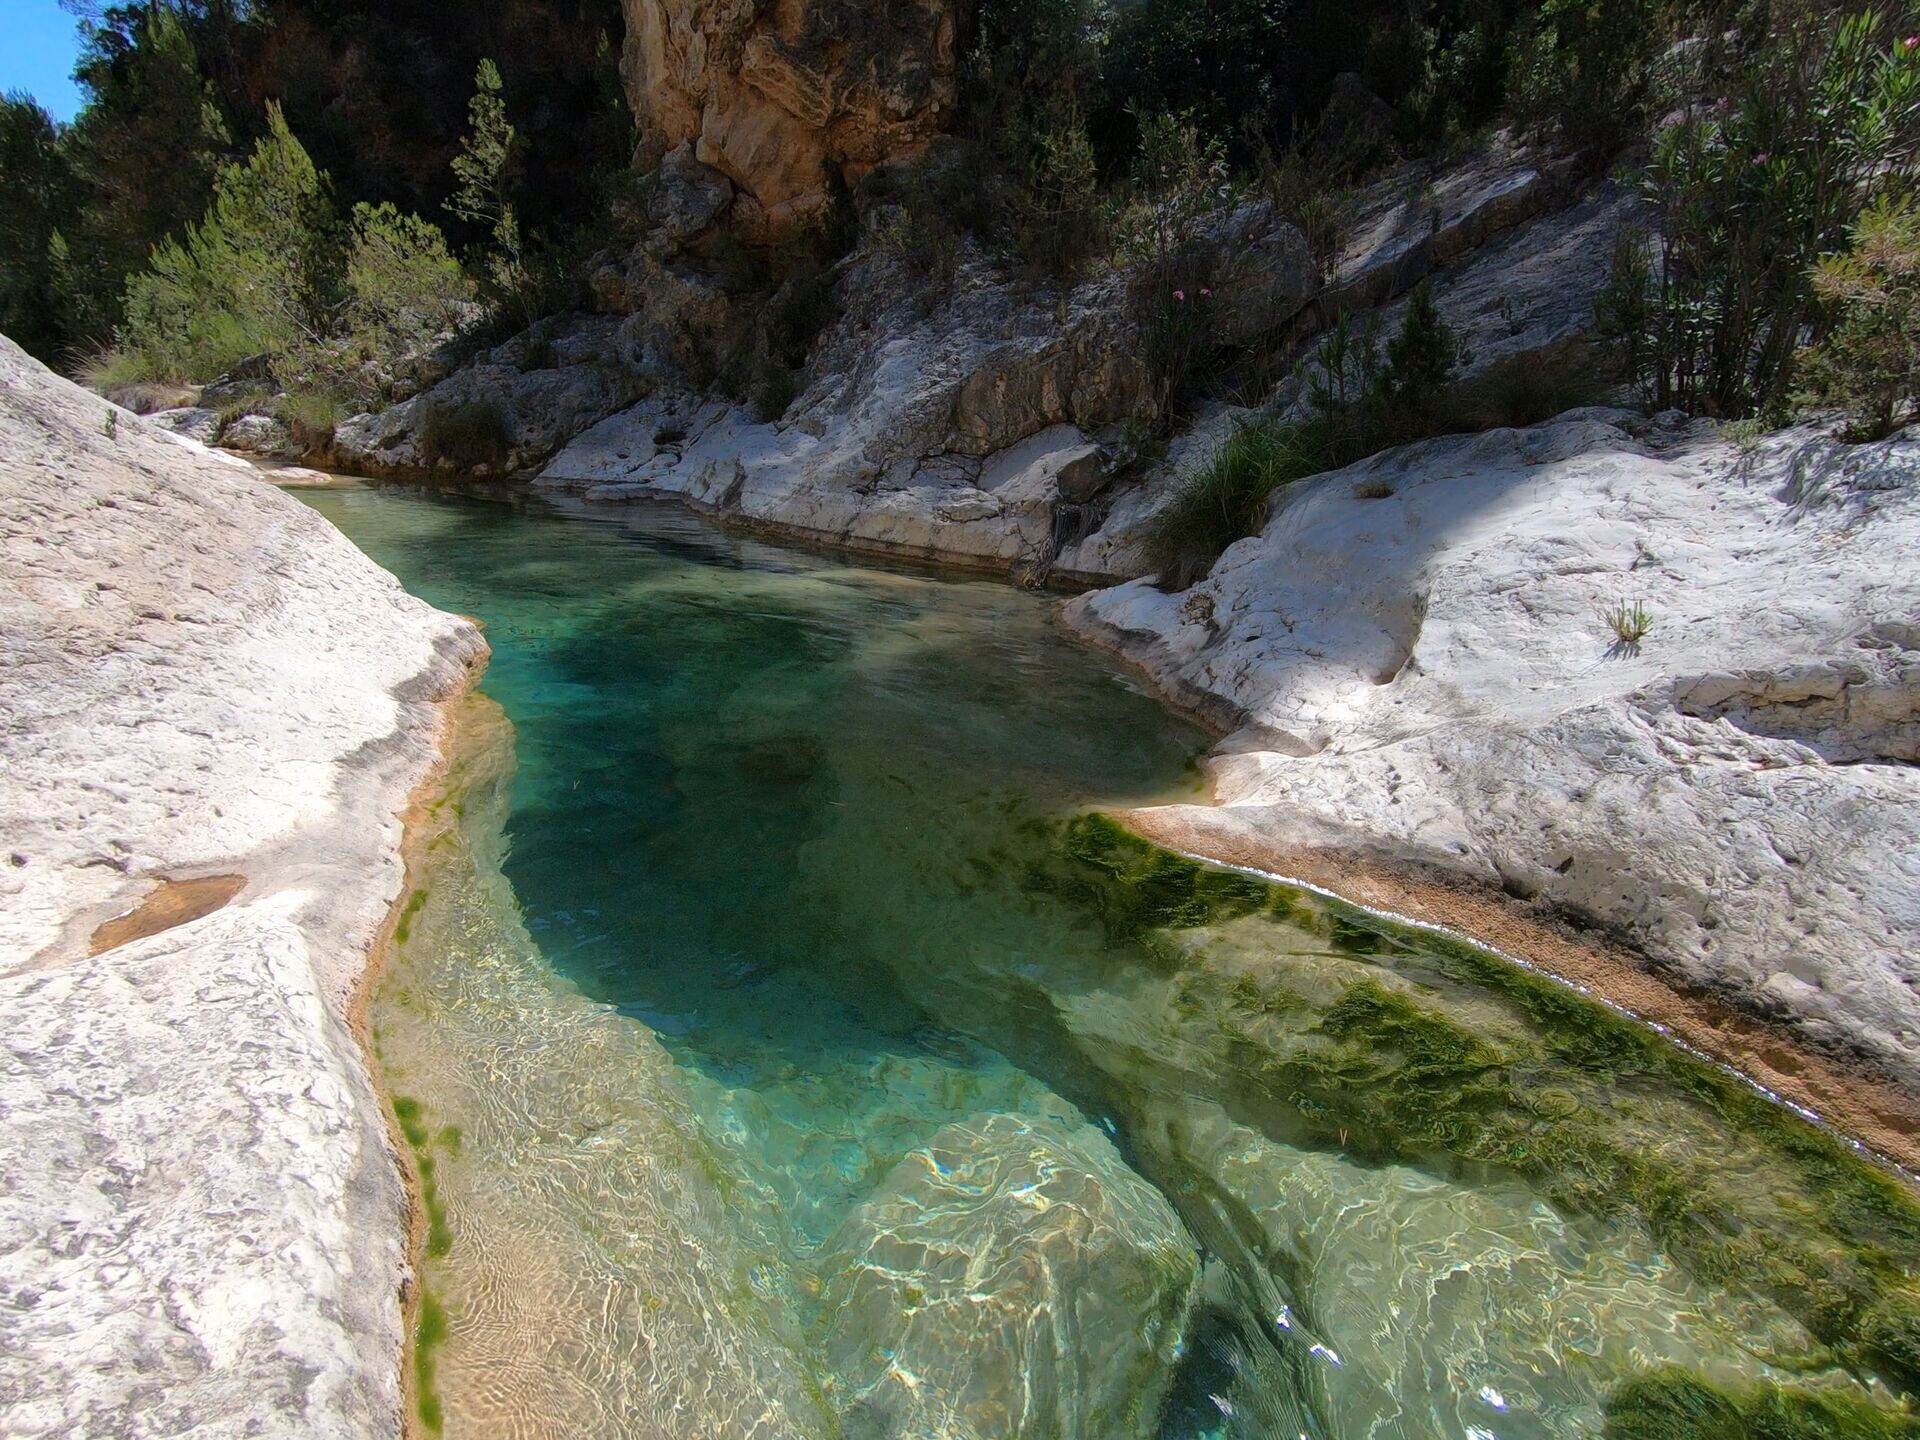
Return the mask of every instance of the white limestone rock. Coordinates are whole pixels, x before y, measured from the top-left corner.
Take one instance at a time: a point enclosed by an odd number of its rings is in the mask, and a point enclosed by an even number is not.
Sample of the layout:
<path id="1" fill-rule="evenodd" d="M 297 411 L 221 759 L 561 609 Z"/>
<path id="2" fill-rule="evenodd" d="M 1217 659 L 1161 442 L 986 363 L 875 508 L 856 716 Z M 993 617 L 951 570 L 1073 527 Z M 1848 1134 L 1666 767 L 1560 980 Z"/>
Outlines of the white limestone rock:
<path id="1" fill-rule="evenodd" d="M 400 812 L 434 758 L 438 705 L 485 649 L 472 625 L 416 602 L 317 515 L 248 470 L 124 413 L 108 434 L 104 403 L 0 341 L 0 911 L 0 1100 L 9 1130 L 0 1154 L 0 1431 L 9 1435 L 397 1434 L 406 1200 L 376 1098 L 345 1017 L 367 953 L 402 884 Z M 141 904 L 162 882 L 237 875 L 245 886 L 224 908 L 88 957 L 96 926 Z"/>
<path id="2" fill-rule="evenodd" d="M 1067 623 L 1142 663 L 1172 697 L 1236 732 L 1211 761 L 1220 812 L 1192 811 L 1197 823 L 1254 835 L 1276 848 L 1322 846 L 1481 880 L 1616 932 L 1674 975 L 1792 1024 L 1812 1046 L 1871 1060 L 1901 1084 L 1920 1084 L 1920 774 L 1911 765 L 1920 706 L 1919 436 L 1850 448 L 1807 430 L 1785 432 L 1752 453 L 1719 441 L 1711 426 L 1663 431 L 1621 411 L 1575 411 L 1548 425 L 1416 444 L 1307 483 L 1260 535 L 1231 546 L 1205 581 L 1175 596 L 1138 581 L 1069 602 Z M 1653 612 L 1653 629 L 1637 647 L 1619 644 L 1602 612 L 1637 601 Z"/>
<path id="3" fill-rule="evenodd" d="M 289 458 L 301 455 L 304 449 L 285 422 L 266 414 L 246 414 L 235 418 L 219 432 L 220 443 L 229 450 L 275 458 Z"/>
<path id="4" fill-rule="evenodd" d="M 212 445 L 219 439 L 222 426 L 220 411 L 214 409 L 185 407 L 155 412 L 147 417 L 153 424 L 206 445 Z"/>

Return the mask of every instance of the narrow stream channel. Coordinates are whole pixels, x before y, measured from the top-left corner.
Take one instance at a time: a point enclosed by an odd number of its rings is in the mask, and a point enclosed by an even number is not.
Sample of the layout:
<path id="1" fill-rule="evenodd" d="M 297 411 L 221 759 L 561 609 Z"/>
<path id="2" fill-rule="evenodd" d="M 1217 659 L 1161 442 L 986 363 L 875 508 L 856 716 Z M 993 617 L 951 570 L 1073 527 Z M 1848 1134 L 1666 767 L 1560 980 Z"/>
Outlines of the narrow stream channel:
<path id="1" fill-rule="evenodd" d="M 1205 738 L 1053 627 L 1047 600 L 995 582 L 934 578 L 773 546 L 650 506 L 604 516 L 402 487 L 318 491 L 302 496 L 427 601 L 483 619 L 495 659 L 462 718 L 457 763 L 426 824 L 427 860 L 371 1014 L 382 1071 L 422 1168 L 430 1211 L 417 1379 L 422 1422 L 451 1436 L 846 1437 L 850 1440 L 1568 1438 L 1665 1415 L 1794 1386 L 1792 1405 L 1861 1431 L 1920 1376 L 1920 1216 L 1905 1191 L 1830 1138 L 1640 1029 L 1471 947 L 1403 930 L 1315 896 L 1182 861 L 1135 842 L 1090 810 L 1195 795 Z"/>

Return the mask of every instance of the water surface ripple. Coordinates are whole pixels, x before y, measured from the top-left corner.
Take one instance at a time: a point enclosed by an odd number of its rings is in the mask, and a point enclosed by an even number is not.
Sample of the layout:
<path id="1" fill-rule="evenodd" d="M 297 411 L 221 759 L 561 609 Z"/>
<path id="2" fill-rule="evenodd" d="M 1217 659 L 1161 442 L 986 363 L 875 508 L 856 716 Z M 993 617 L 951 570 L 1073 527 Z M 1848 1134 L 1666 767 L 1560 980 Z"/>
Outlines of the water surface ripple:
<path id="1" fill-rule="evenodd" d="M 495 659 L 462 720 L 458 762 L 427 823 L 428 863 L 373 1009 L 377 1050 L 425 1175 L 430 1212 L 420 1403 L 426 1423 L 457 1436 L 1088 1437 L 1526 1440 L 1596 1434 L 1615 1386 L 1666 1365 L 1720 1385 L 1791 1380 L 1887 1402 L 1873 1359 L 1850 1338 L 1899 1288 L 1907 1211 L 1878 1181 L 1612 1032 L 1490 977 L 1468 951 L 1375 924 L 1315 897 L 1173 862 L 1076 814 L 1197 793 L 1202 736 L 1053 628 L 1047 601 L 995 582 L 932 578 L 776 547 L 652 507 L 604 518 L 548 506 L 385 486 L 305 497 L 424 599 L 483 619 Z M 1841 1190 L 1866 1218 L 1829 1225 Z M 1678 1175 L 1694 1197 L 1677 1209 L 1662 1196 Z"/>

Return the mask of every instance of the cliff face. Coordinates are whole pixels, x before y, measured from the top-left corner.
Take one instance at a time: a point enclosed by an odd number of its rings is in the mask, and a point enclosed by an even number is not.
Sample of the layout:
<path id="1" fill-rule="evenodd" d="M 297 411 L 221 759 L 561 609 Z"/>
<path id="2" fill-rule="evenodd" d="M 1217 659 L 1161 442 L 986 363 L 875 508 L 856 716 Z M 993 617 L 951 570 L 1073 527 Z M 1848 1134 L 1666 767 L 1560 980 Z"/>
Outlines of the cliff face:
<path id="1" fill-rule="evenodd" d="M 891 0 L 878 7 L 854 6 L 842 0 L 782 0 L 763 6 L 747 0 L 623 0 L 628 25 L 622 67 L 627 94 L 652 160 L 687 146 L 693 157 L 724 174 L 734 186 L 733 229 L 743 240 L 767 240 L 799 228 L 826 209 L 836 180 L 851 186 L 878 164 L 914 154 L 945 127 L 955 101 L 956 11 L 950 0 Z"/>

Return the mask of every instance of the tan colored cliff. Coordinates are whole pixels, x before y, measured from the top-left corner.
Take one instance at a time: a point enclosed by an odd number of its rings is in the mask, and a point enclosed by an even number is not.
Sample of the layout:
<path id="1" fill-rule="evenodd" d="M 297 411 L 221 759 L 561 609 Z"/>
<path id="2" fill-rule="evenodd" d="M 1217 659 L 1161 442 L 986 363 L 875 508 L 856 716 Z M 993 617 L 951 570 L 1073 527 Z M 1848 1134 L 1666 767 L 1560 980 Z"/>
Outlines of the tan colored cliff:
<path id="1" fill-rule="evenodd" d="M 736 188 L 732 227 L 744 240 L 764 242 L 802 227 L 827 208 L 835 181 L 851 185 L 880 163 L 914 154 L 947 126 L 955 102 L 956 14 L 950 0 L 892 0 L 880 7 L 854 7 L 837 0 L 781 0 L 761 7 L 744 0 L 623 0 L 628 29 L 622 65 L 626 89 L 651 160 L 687 144 L 697 159 L 724 174 Z"/>

